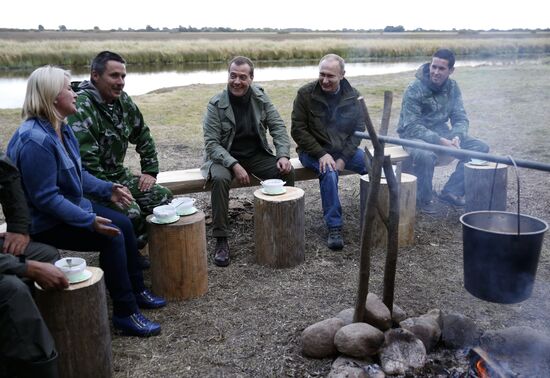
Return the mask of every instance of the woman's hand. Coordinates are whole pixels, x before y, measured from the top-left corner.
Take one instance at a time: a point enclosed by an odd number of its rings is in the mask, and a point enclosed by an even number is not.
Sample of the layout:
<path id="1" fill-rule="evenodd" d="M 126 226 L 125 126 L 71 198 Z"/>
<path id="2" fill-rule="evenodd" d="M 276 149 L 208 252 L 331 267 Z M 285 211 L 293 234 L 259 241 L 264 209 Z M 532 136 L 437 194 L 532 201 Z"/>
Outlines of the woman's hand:
<path id="1" fill-rule="evenodd" d="M 120 184 L 114 183 L 112 190 L 111 201 L 121 208 L 128 208 L 134 200 L 132 195 L 128 188 Z"/>
<path id="2" fill-rule="evenodd" d="M 119 235 L 121 231 L 117 228 L 109 225 L 113 222 L 109 219 L 98 216 L 96 216 L 93 225 L 94 230 L 99 233 L 105 235 L 113 237 Z"/>

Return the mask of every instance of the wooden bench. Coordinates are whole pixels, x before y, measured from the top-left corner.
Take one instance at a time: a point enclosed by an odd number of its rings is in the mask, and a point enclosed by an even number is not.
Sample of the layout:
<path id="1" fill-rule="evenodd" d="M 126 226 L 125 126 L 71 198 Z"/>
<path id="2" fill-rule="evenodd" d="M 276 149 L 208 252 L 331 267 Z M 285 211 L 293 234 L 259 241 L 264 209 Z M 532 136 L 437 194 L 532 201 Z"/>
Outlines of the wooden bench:
<path id="1" fill-rule="evenodd" d="M 210 191 L 210 185 L 206 183 L 205 179 L 202 175 L 199 168 L 169 171 L 160 172 L 157 177 L 157 183 L 168 188 L 176 195 Z M 302 165 L 298 158 L 291 158 L 290 160 L 295 172 L 295 181 L 304 181 L 318 178 L 316 173 Z M 391 156 L 392 162 L 398 162 L 405 159 L 409 156 L 401 146 L 386 147 L 385 152 Z M 260 185 L 259 180 L 252 177 L 250 186 L 256 186 Z M 231 187 L 238 188 L 243 186 L 237 180 L 233 180 Z M 345 170 L 339 175 L 347 175 L 354 174 L 354 172 Z"/>

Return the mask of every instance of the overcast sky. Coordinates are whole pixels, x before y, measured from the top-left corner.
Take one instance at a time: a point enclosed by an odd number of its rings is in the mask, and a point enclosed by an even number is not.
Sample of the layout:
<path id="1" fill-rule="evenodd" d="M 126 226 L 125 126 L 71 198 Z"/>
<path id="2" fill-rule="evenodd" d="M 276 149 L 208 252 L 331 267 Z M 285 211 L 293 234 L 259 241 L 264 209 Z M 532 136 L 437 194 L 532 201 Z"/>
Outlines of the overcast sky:
<path id="1" fill-rule="evenodd" d="M 63 24 L 69 29 L 91 29 L 96 26 L 103 30 L 115 28 L 126 28 L 142 29 L 149 25 L 156 28 L 185 26 L 202 27 L 228 27 L 236 29 L 269 27 L 276 28 L 286 28 L 293 27 L 313 29 L 380 29 L 390 25 L 402 25 L 409 31 L 417 28 L 446 30 L 457 29 L 474 29 L 549 28 L 548 0 L 470 0 L 448 1 L 388 0 L 318 0 L 314 1 L 306 0 L 243 0 L 239 1 L 219 0 L 152 0 L 148 1 L 104 0 L 59 0 L 55 1 L 35 0 L 16 0 L 3 3 L 0 13 L 0 28 L 36 29 L 41 24 L 47 29 L 56 29 Z"/>

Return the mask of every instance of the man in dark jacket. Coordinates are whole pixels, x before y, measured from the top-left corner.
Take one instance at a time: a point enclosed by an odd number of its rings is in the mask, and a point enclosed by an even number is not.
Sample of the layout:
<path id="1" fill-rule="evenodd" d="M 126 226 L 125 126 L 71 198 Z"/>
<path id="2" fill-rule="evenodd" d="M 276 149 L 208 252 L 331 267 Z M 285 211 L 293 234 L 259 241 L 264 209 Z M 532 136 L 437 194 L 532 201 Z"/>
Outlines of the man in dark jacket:
<path id="1" fill-rule="evenodd" d="M 290 150 L 290 140 L 283 120 L 267 95 L 261 87 L 252 84 L 254 76 L 254 66 L 251 60 L 245 57 L 240 56 L 232 59 L 228 68 L 228 87 L 212 98 L 208 104 L 203 126 L 205 146 L 205 162 L 201 169 L 203 176 L 211 181 L 212 223 L 212 234 L 217 240 L 215 250 L 214 263 L 219 266 L 227 266 L 230 262 L 230 254 L 227 238 L 229 234 L 229 221 L 228 212 L 230 183 L 235 177 L 241 185 L 249 185 L 251 173 L 262 179 L 279 178 L 284 180 L 288 186 L 294 186 L 294 170 L 289 160 Z M 275 152 L 270 146 L 266 134 L 268 130 L 272 138 Z"/>
<path id="2" fill-rule="evenodd" d="M 460 89 L 457 83 L 448 77 L 454 72 L 455 57 L 453 52 L 447 49 L 440 49 L 433 54 L 431 63 L 427 63 L 421 66 L 415 75 L 416 79 L 408 87 L 403 96 L 401 112 L 397 131 L 402 138 L 420 141 L 444 146 L 481 152 L 488 152 L 489 148 L 487 144 L 478 139 L 468 136 L 469 121 L 464 108 Z M 414 148 L 406 148 L 412 160 L 413 172 L 417 177 L 417 205 L 424 213 L 432 213 L 436 211 L 432 201 L 432 183 L 434 168 L 437 163 L 438 157 L 436 153 L 426 150 Z M 456 206 L 464 206 L 464 164 L 467 159 L 459 161 L 454 172 L 445 185 L 440 195 L 440 199 Z"/>
<path id="3" fill-rule="evenodd" d="M 60 257 L 57 249 L 43 244 L 31 242 L 29 235 L 30 218 L 24 194 L 17 169 L 4 154 L 0 153 L 0 201 L 7 223 L 6 232 L 0 233 L 0 366 L 5 366 L 7 376 L 28 377 L 57 377 L 57 354 L 53 340 L 34 302 L 29 288 L 21 278 L 26 278 L 39 283 L 43 289 L 62 289 L 68 287 L 68 282 L 63 273 L 51 264 Z M 0 367 L 0 377 L 2 372 Z"/>
<path id="4" fill-rule="evenodd" d="M 354 136 L 354 131 L 364 131 L 365 125 L 363 113 L 358 100 L 360 94 L 345 78 L 345 62 L 339 55 L 329 54 L 320 59 L 319 70 L 319 79 L 300 88 L 293 103 L 291 134 L 297 144 L 297 150 L 300 161 L 306 167 L 313 170 L 319 175 L 320 191 L 324 218 L 329 231 L 327 243 L 329 248 L 335 250 L 342 249 L 344 244 L 342 234 L 342 210 L 338 193 L 338 174 L 345 169 L 354 171 L 360 174 L 368 173 L 365 166 L 365 153 L 359 146 L 361 139 Z"/>

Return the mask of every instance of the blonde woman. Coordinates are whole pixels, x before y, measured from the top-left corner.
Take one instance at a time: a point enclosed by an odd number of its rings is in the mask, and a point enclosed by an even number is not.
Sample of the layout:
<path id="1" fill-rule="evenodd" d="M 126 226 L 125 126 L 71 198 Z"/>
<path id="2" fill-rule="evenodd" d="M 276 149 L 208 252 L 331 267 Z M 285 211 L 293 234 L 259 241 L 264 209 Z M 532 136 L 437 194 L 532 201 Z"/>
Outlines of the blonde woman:
<path id="1" fill-rule="evenodd" d="M 22 113 L 24 121 L 10 140 L 7 154 L 20 170 L 23 185 L 32 218 L 30 232 L 33 239 L 63 249 L 82 251 L 100 251 L 100 266 L 104 270 L 106 283 L 113 303 L 113 323 L 114 329 L 128 335 L 143 336 L 160 334 L 160 325 L 144 317 L 138 308 L 159 308 L 167 304 L 164 299 L 153 295 L 144 285 L 142 273 L 137 262 L 138 252 L 131 222 L 125 215 L 89 200 L 85 196 L 113 202 L 125 207 L 134 199 L 125 187 L 98 179 L 82 168 L 78 143 L 71 129 L 65 122 L 65 117 L 76 112 L 75 102 L 76 96 L 70 85 L 70 74 L 66 71 L 50 65 L 35 70 L 29 77 Z"/>

